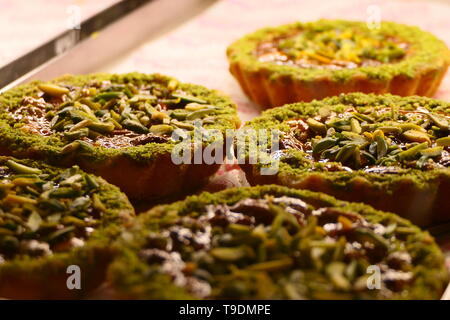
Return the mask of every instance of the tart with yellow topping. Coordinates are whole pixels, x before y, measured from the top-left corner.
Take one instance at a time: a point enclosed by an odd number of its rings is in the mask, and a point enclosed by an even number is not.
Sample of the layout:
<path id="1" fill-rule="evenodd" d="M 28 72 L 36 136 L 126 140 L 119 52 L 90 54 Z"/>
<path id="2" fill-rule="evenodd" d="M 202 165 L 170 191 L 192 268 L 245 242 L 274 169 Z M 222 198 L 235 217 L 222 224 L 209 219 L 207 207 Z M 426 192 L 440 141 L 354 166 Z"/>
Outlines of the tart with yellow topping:
<path id="1" fill-rule="evenodd" d="M 114 255 L 111 244 L 120 231 L 121 226 L 129 221 L 134 214 L 134 210 L 124 194 L 101 178 L 85 173 L 77 167 L 62 169 L 49 166 L 42 163 L 29 160 L 19 160 L 7 157 L 0 157 L 0 298 L 31 299 L 70 298 L 81 297 L 97 287 L 104 278 L 106 267 Z M 67 282 L 71 265 L 80 269 L 78 288 L 69 288 Z"/>
<path id="2" fill-rule="evenodd" d="M 132 199 L 154 200 L 186 192 L 202 185 L 218 168 L 219 164 L 206 164 L 174 163 L 171 156 L 173 149 L 182 141 L 181 136 L 193 136 L 194 129 L 215 129 L 220 137 L 227 129 L 234 129 L 239 125 L 235 105 L 227 98 L 214 91 L 196 85 L 181 83 L 172 78 L 157 74 L 151 75 L 133 73 L 121 75 L 99 74 L 83 76 L 65 76 L 50 82 L 33 82 L 8 91 L 0 96 L 0 153 L 23 158 L 41 159 L 58 166 L 69 166 L 76 164 L 85 170 L 103 177 L 109 182 L 118 186 Z"/>
<path id="3" fill-rule="evenodd" d="M 368 203 L 378 209 L 394 212 L 409 219 L 420 226 L 450 220 L 450 206 L 447 198 L 450 190 L 450 105 L 446 102 L 420 97 L 402 97 L 390 95 L 368 95 L 355 93 L 312 102 L 292 104 L 265 112 L 262 116 L 249 122 L 245 127 L 257 129 L 267 128 L 276 130 L 279 134 L 279 149 L 270 153 L 270 143 L 260 148 L 278 167 L 278 171 L 272 175 L 263 175 L 261 169 L 268 165 L 260 163 L 254 165 L 246 163 L 241 165 L 246 172 L 247 178 L 251 184 L 275 183 L 297 188 L 325 192 L 341 199 Z"/>
<path id="4" fill-rule="evenodd" d="M 109 269 L 108 279 L 117 297 L 139 299 L 439 299 L 446 285 L 448 277 L 442 254 L 432 237 L 407 221 L 393 214 L 375 210 L 367 205 L 340 201 L 323 194 L 277 186 L 262 186 L 227 190 L 214 194 L 204 193 L 170 205 L 160 206 L 139 216 L 133 225 L 124 232 L 120 242 L 122 251 Z"/>
<path id="5" fill-rule="evenodd" d="M 366 23 L 340 20 L 320 20 L 315 22 L 291 24 L 273 28 L 266 28 L 246 36 L 232 44 L 227 51 L 231 72 L 238 81 L 245 92 L 252 100 L 264 107 L 272 107 L 299 101 L 310 101 L 349 92 L 378 93 L 390 93 L 403 96 L 413 95 L 432 96 L 436 91 L 447 69 L 450 59 L 449 51 L 444 43 L 431 34 L 415 27 L 382 21 L 379 28 L 370 28 Z"/>

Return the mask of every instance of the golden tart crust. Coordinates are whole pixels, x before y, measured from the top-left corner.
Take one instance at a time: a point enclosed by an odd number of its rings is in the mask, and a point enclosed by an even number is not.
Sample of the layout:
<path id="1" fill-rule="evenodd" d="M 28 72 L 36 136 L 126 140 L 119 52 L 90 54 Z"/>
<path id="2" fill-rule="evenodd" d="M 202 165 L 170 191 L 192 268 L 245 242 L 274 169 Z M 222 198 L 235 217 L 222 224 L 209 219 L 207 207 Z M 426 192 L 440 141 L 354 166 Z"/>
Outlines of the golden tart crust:
<path id="1" fill-rule="evenodd" d="M 393 214 L 375 210 L 364 204 L 339 201 L 324 194 L 272 185 L 246 188 L 234 188 L 215 193 L 203 193 L 169 205 L 158 206 L 138 217 L 130 227 L 126 229 L 118 242 L 123 250 L 108 270 L 108 281 L 116 298 L 137 299 L 439 299 L 448 278 L 442 254 L 430 235 L 414 226 L 408 221 Z M 368 289 L 367 268 L 370 265 L 381 269 L 379 290 Z"/>
<path id="2" fill-rule="evenodd" d="M 14 299 L 69 299 L 85 297 L 99 286 L 104 279 L 106 266 L 110 263 L 115 253 L 111 246 L 114 239 L 120 235 L 121 227 L 129 223 L 134 216 L 134 209 L 124 194 L 116 187 L 107 183 L 104 179 L 84 172 L 75 166 L 67 169 L 56 168 L 37 161 L 16 159 L 1 156 L 0 164 L 0 297 Z M 72 273 L 68 273 L 70 266 L 77 266 L 81 269 L 80 290 L 70 290 L 66 282 Z"/>
<path id="3" fill-rule="evenodd" d="M 220 164 L 192 163 L 175 164 L 171 158 L 172 151 L 180 142 L 172 139 L 172 131 L 179 130 L 190 136 L 199 121 L 202 128 L 219 130 L 222 135 L 226 129 L 234 129 L 240 125 L 234 103 L 220 93 L 201 86 L 179 82 L 173 78 L 158 74 L 131 73 L 118 75 L 112 74 L 97 74 L 77 76 L 64 76 L 47 83 L 36 81 L 13 89 L 0 95 L 0 154 L 11 155 L 20 158 L 42 159 L 51 164 L 63 167 L 78 165 L 84 170 L 101 176 L 111 183 L 116 185 L 132 199 L 154 201 L 187 193 L 201 186 L 219 168 Z"/>
<path id="4" fill-rule="evenodd" d="M 450 59 L 448 48 L 443 42 L 431 34 L 414 27 L 388 22 L 382 22 L 379 30 L 370 30 L 365 23 L 339 20 L 321 20 L 310 23 L 298 23 L 259 30 L 236 41 L 227 50 L 231 72 L 249 98 L 264 107 L 272 107 L 299 101 L 310 101 L 349 92 L 375 93 L 377 94 L 390 93 L 402 96 L 414 95 L 433 96 L 446 72 Z"/>
<path id="5" fill-rule="evenodd" d="M 377 209 L 396 213 L 420 226 L 426 226 L 450 220 L 450 203 L 447 198 L 450 191 L 450 132 L 449 103 L 424 97 L 401 97 L 388 94 L 382 95 L 351 93 L 308 103 L 296 103 L 269 110 L 246 124 L 243 128 L 260 129 L 269 128 L 280 131 L 280 149 L 269 154 L 273 160 L 270 165 L 277 164 L 277 171 L 272 175 L 264 175 L 261 170 L 269 165 L 263 163 L 251 164 L 246 157 L 245 163 L 240 164 L 246 174 L 247 179 L 251 185 L 276 184 L 326 193 L 343 200 L 367 203 Z M 261 150 L 270 150 L 269 146 Z"/>

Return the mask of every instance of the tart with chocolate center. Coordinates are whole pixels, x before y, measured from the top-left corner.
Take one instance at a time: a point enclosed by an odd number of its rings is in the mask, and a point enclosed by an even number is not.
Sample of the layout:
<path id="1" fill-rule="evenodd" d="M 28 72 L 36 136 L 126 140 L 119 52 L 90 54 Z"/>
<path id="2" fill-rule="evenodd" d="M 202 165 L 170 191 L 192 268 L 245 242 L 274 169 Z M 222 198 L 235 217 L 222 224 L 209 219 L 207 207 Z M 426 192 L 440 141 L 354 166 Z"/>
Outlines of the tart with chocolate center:
<path id="1" fill-rule="evenodd" d="M 266 128 L 278 131 L 279 137 L 279 150 L 270 149 L 270 143 L 260 148 L 279 168 L 273 175 L 263 175 L 261 169 L 268 165 L 260 163 L 253 165 L 248 162 L 241 164 L 251 184 L 275 183 L 297 188 L 302 188 L 325 192 L 341 199 L 368 203 L 378 209 L 394 212 L 411 220 L 418 225 L 424 226 L 450 219 L 450 206 L 447 197 L 450 191 L 450 104 L 427 98 L 386 95 L 378 96 L 355 93 L 312 102 L 287 105 L 267 112 L 247 124 L 246 128 L 262 129 Z"/>
<path id="2" fill-rule="evenodd" d="M 232 44 L 227 51 L 231 72 L 238 81 L 245 92 L 252 100 L 264 107 L 272 107 L 299 101 L 309 101 L 348 92 L 380 93 L 390 93 L 403 96 L 412 95 L 432 96 L 436 91 L 447 69 L 450 59 L 449 51 L 444 43 L 432 35 L 415 27 L 382 21 L 379 28 L 370 28 L 366 23 L 340 20 L 320 20 L 315 22 L 290 24 L 274 28 L 266 28 L 246 36 Z"/>
<path id="3" fill-rule="evenodd" d="M 110 267 L 109 279 L 118 297 L 140 299 L 439 299 L 446 284 L 447 275 L 442 254 L 431 236 L 396 215 L 375 210 L 367 205 L 339 201 L 327 195 L 277 186 L 262 186 L 227 190 L 214 194 L 204 193 L 173 204 L 157 207 L 139 217 L 131 228 L 124 231 L 121 243 L 123 252 Z"/>
<path id="4" fill-rule="evenodd" d="M 171 158 L 171 152 L 182 139 L 173 138 L 185 135 L 192 136 L 196 125 L 199 130 L 214 129 L 219 132 L 217 136 L 221 136 L 226 129 L 235 129 L 239 124 L 235 106 L 229 99 L 216 92 L 203 87 L 179 82 L 172 78 L 157 74 L 149 75 L 133 73 L 120 75 L 101 74 L 84 76 L 65 76 L 47 83 L 33 82 L 9 91 L 0 96 L 0 151 L 4 154 L 43 160 L 58 166 L 78 165 L 83 169 L 101 176 L 109 182 L 119 186 L 130 198 L 137 199 L 155 200 L 189 191 L 198 187 L 216 171 L 220 164 L 176 164 Z M 175 137 L 173 132 L 179 132 Z"/>
<path id="5" fill-rule="evenodd" d="M 129 221 L 134 214 L 134 210 L 124 194 L 101 178 L 85 173 L 77 167 L 62 169 L 48 166 L 42 163 L 29 160 L 19 160 L 7 157 L 0 157 L 0 298 L 28 299 L 73 298 L 82 296 L 97 287 L 104 278 L 106 265 L 110 262 L 114 254 L 110 246 L 115 237 L 119 234 L 121 226 Z M 70 290 L 67 285 L 67 280 L 70 275 L 67 271 L 70 266 L 78 266 L 81 273 L 80 290 Z"/>

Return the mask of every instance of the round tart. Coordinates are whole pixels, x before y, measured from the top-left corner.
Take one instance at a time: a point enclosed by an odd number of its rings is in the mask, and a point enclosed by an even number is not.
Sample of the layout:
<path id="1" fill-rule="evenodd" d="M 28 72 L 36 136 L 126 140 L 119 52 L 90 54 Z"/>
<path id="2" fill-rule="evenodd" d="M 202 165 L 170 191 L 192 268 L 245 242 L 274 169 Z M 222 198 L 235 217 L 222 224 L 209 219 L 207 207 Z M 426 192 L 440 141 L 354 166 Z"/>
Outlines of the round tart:
<path id="1" fill-rule="evenodd" d="M 340 20 L 320 20 L 315 22 L 291 24 L 273 28 L 265 28 L 246 36 L 232 44 L 227 51 L 231 72 L 238 81 L 245 92 L 252 100 L 264 107 L 272 107 L 299 101 L 308 101 L 350 92 L 377 93 L 389 93 L 405 96 L 411 95 L 432 96 L 437 89 L 447 69 L 450 59 L 449 51 L 444 43 L 431 34 L 414 27 L 388 22 L 381 22 L 379 29 L 370 29 L 366 23 Z"/>
<path id="2" fill-rule="evenodd" d="M 132 73 L 120 75 L 98 74 L 83 76 L 64 76 L 48 83 L 33 82 L 9 91 L 0 96 L 0 153 L 23 158 L 42 159 L 49 163 L 59 166 L 79 165 L 82 169 L 100 176 L 121 188 L 130 198 L 137 199 L 155 200 L 185 192 L 200 186 L 218 169 L 219 164 L 176 164 L 171 158 L 171 152 L 182 139 L 176 140 L 171 133 L 176 132 L 193 136 L 195 125 L 202 129 L 214 129 L 223 134 L 226 129 L 235 129 L 239 124 L 235 105 L 227 98 L 214 91 L 196 85 L 181 83 L 172 78 L 157 74 L 144 74 Z"/>
<path id="3" fill-rule="evenodd" d="M 118 297 L 145 299 L 372 299 L 439 299 L 446 284 L 447 275 L 442 254 L 431 236 L 396 215 L 375 210 L 367 205 L 344 202 L 323 194 L 277 186 L 263 186 L 227 190 L 214 194 L 204 193 L 170 205 L 160 206 L 138 217 L 135 224 L 124 232 L 121 242 L 124 250 L 111 266 L 107 276 Z"/>
<path id="4" fill-rule="evenodd" d="M 260 117 L 249 122 L 245 128 L 278 130 L 279 136 L 279 151 L 267 152 L 263 149 L 271 150 L 269 144 L 261 147 L 273 163 L 252 165 L 247 161 L 242 166 L 251 185 L 274 183 L 302 189 L 325 192 L 343 200 L 368 203 L 378 209 L 394 212 L 421 226 L 425 226 L 450 219 L 450 204 L 448 197 L 450 190 L 450 104 L 441 101 L 420 97 L 402 97 L 390 95 L 368 95 L 356 93 L 311 102 L 293 104 L 267 111 Z M 274 164 L 278 165 L 277 172 L 272 175 L 262 175 L 262 168 Z"/>
<path id="5" fill-rule="evenodd" d="M 97 287 L 104 278 L 106 267 L 114 254 L 111 245 L 112 240 L 119 234 L 121 226 L 134 216 L 134 210 L 124 194 L 101 178 L 85 173 L 77 167 L 62 169 L 49 166 L 42 163 L 29 160 L 18 160 L 8 157 L 0 157 L 0 297 L 6 298 L 25 299 L 72 298 L 83 296 Z M 66 270 L 73 265 L 78 266 L 81 273 L 80 290 L 70 290 L 67 285 L 67 279 L 71 274 Z"/>

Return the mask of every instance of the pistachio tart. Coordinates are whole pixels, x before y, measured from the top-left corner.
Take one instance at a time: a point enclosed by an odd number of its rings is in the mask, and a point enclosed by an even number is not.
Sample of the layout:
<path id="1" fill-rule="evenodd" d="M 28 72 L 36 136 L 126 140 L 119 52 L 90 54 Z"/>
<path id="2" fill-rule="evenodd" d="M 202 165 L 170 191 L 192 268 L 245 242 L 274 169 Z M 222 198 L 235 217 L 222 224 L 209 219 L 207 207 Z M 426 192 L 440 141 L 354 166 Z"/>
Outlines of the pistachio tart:
<path id="1" fill-rule="evenodd" d="M 2 156 L 0 160 L 0 297 L 19 299 L 50 299 L 79 298 L 93 290 L 104 280 L 106 267 L 114 255 L 114 251 L 111 247 L 112 242 L 120 233 L 122 226 L 130 221 L 134 214 L 134 210 L 125 195 L 116 187 L 109 184 L 102 178 L 83 172 L 76 166 L 64 169 L 49 166 L 40 162 L 29 160 L 20 160 Z M 70 290 L 67 284 L 71 266 L 79 267 L 80 274 L 79 290 Z"/>
<path id="2" fill-rule="evenodd" d="M 340 199 L 367 203 L 378 209 L 396 213 L 421 226 L 450 220 L 450 203 L 447 198 L 450 193 L 450 104 L 445 102 L 423 97 L 401 97 L 388 94 L 380 95 L 353 93 L 307 103 L 296 103 L 266 111 L 263 115 L 248 122 L 244 128 L 262 129 L 267 128 L 275 130 L 279 133 L 279 150 L 270 151 L 270 141 L 260 149 L 272 162 L 251 164 L 247 161 L 241 165 L 251 185 L 275 183 L 301 189 L 308 189 L 327 193 Z M 275 163 L 278 170 L 272 175 L 263 175 L 261 169 Z"/>
<path id="3" fill-rule="evenodd" d="M 65 167 L 77 164 L 84 170 L 98 175 L 116 185 L 132 199 L 156 200 L 192 190 L 202 185 L 218 168 L 220 164 L 176 164 L 171 158 L 171 153 L 182 139 L 172 138 L 174 130 L 190 136 L 198 122 L 200 129 L 215 129 L 222 133 L 227 129 L 233 129 L 240 125 L 235 105 L 226 97 L 215 91 L 197 85 L 182 83 L 173 78 L 158 74 L 129 73 L 120 75 L 112 74 L 98 74 L 77 76 L 67 75 L 49 82 L 35 81 L 10 90 L 0 96 L 0 153 L 21 158 L 41 159 L 50 164 Z"/>
<path id="4" fill-rule="evenodd" d="M 259 186 L 230 189 L 215 194 L 205 193 L 169 205 L 159 206 L 139 216 L 133 225 L 126 230 L 119 241 L 122 251 L 109 268 L 108 279 L 118 297 L 138 299 L 439 299 L 448 278 L 442 253 L 430 235 L 397 215 L 376 210 L 364 204 L 343 202 L 324 194 L 278 186 Z"/>
<path id="5" fill-rule="evenodd" d="M 321 20 L 313 22 L 289 24 L 277 27 L 261 29 L 234 42 L 227 50 L 231 73 L 238 81 L 249 98 L 264 107 L 272 107 L 300 101 L 310 101 L 349 92 L 375 93 L 379 94 L 388 93 L 404 96 L 414 95 L 431 96 L 435 93 L 448 67 L 450 59 L 449 51 L 444 42 L 427 32 L 423 31 L 416 27 L 403 25 L 391 22 L 381 22 L 379 28 L 362 22 L 339 20 Z"/>

